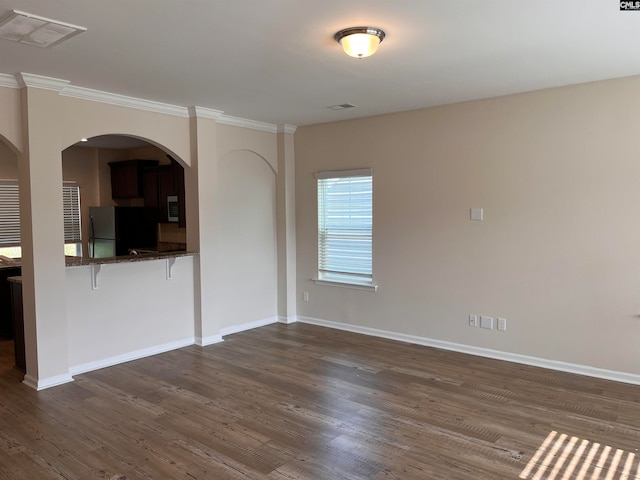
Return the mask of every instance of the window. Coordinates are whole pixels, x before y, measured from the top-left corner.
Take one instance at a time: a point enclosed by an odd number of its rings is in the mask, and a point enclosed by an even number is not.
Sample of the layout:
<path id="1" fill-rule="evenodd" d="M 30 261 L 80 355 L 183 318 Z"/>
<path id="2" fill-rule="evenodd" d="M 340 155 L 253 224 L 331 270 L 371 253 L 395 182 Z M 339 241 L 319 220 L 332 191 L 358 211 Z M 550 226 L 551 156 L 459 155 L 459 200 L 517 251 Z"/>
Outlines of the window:
<path id="1" fill-rule="evenodd" d="M 64 229 L 65 255 L 74 256 L 81 256 L 81 240 L 82 242 L 81 227 L 80 196 L 79 185 L 64 184 L 63 187 L 63 207 Z"/>
<path id="2" fill-rule="evenodd" d="M 317 283 L 336 283 L 374 290 L 372 266 L 372 169 L 361 169 L 359 170 L 320 172 L 316 174 L 318 199 L 318 274 Z"/>
<path id="3" fill-rule="evenodd" d="M 21 257 L 20 238 L 20 213 L 19 190 L 17 182 L 0 183 L 0 255 L 15 258 Z M 64 184 L 63 189 L 64 228 L 65 254 L 70 255 L 81 255 L 80 195 L 78 185 Z"/>
<path id="4" fill-rule="evenodd" d="M 20 220 L 19 197 L 19 191 L 17 183 L 12 182 L 10 183 L 0 183 L 0 254 L 8 257 L 15 258 L 21 256 L 20 243 Z"/>

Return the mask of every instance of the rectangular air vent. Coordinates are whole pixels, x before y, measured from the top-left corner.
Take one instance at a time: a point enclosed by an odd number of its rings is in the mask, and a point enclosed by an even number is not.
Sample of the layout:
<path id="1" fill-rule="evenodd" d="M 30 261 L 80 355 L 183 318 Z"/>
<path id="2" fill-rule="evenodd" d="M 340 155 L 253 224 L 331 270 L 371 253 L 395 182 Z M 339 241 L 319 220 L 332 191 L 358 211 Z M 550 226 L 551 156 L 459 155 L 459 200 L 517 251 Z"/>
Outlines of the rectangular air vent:
<path id="1" fill-rule="evenodd" d="M 0 38 L 8 40 L 27 44 L 44 48 L 52 47 L 73 36 L 86 31 L 86 28 L 15 10 L 13 10 L 9 15 L 0 21 Z"/>
<path id="2" fill-rule="evenodd" d="M 326 108 L 333 110 L 341 110 L 350 108 L 354 108 L 357 106 L 356 105 L 345 103 L 346 104 L 341 104 L 337 105 L 329 106 Z"/>

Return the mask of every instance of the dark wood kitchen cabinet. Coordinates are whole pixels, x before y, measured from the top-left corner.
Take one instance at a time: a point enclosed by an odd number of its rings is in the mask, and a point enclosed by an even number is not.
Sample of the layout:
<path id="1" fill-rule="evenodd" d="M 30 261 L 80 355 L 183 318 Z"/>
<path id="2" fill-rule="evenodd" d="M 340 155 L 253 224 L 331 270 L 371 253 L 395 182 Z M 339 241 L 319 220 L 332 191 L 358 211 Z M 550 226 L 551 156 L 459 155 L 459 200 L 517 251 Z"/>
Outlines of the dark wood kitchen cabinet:
<path id="1" fill-rule="evenodd" d="M 160 214 L 161 222 L 168 222 L 168 205 L 167 200 L 169 196 L 176 195 L 175 183 L 172 174 L 172 170 L 170 166 L 164 166 L 159 168 L 158 173 L 159 210 Z"/>
<path id="2" fill-rule="evenodd" d="M 127 161 L 113 162 L 109 163 L 111 175 L 112 199 L 118 199 L 143 198 L 143 177 L 146 169 L 157 166 L 158 162 L 154 160 L 125 160 Z"/>
<path id="3" fill-rule="evenodd" d="M 6 267 L 0 268 L 0 336 L 7 338 L 14 338 L 14 333 L 11 306 L 11 289 L 7 278 L 21 275 L 21 267 L 18 266 L 14 267 Z"/>
<path id="4" fill-rule="evenodd" d="M 148 168 L 143 171 L 142 177 L 144 206 L 153 212 L 154 220 L 158 222 L 162 221 L 160 215 L 160 200 L 159 193 L 158 168 Z"/>
<path id="5" fill-rule="evenodd" d="M 26 355 L 24 329 L 23 303 L 22 286 L 22 276 L 17 277 L 11 277 L 8 279 L 11 293 L 11 306 L 14 334 L 15 363 L 15 367 L 26 372 Z"/>
<path id="6" fill-rule="evenodd" d="M 185 181 L 184 168 L 176 162 L 173 163 L 177 164 L 174 166 L 172 162 L 172 168 L 176 168 L 174 173 L 177 183 L 178 211 L 178 223 L 179 227 L 186 227 L 186 205 L 185 200 L 186 196 L 185 191 Z"/>
<path id="7" fill-rule="evenodd" d="M 168 222 L 168 206 L 167 199 L 171 196 L 176 196 L 178 201 L 178 223 L 180 227 L 186 227 L 185 208 L 184 168 L 176 161 L 171 159 L 171 165 L 161 165 L 156 167 L 144 169 L 142 175 L 143 195 L 145 207 L 153 208 L 157 213 L 157 218 L 160 223 L 164 223 Z"/>

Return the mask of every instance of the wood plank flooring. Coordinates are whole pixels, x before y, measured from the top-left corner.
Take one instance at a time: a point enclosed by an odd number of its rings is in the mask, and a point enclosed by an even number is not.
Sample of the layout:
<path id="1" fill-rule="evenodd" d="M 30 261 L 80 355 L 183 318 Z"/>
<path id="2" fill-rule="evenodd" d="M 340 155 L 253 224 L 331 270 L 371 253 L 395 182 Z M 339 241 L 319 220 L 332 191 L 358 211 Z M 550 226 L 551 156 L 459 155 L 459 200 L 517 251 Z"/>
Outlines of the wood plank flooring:
<path id="1" fill-rule="evenodd" d="M 640 478 L 638 462 L 640 443 L 640 387 L 492 360 L 302 324 L 272 325 L 226 337 L 224 343 L 203 348 L 194 346 L 78 376 L 75 382 L 38 393 L 19 383 L 21 374 L 6 363 L 0 365 L 0 478 L 4 480 L 79 479 L 133 480 L 138 479 L 288 479 L 353 479 L 540 480 L 556 478 L 603 480 Z M 7 360 L 7 343 L 0 344 L 0 362 Z"/>

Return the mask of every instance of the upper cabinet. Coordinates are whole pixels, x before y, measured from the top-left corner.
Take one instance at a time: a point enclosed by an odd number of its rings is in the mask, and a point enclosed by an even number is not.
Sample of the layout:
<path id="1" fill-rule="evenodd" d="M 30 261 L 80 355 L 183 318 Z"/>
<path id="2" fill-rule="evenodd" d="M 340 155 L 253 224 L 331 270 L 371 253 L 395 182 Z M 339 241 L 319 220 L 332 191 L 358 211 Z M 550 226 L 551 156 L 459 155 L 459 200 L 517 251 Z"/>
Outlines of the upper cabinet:
<path id="1" fill-rule="evenodd" d="M 170 164 L 160 164 L 156 161 L 150 160 L 130 160 L 110 163 L 111 171 L 112 199 L 123 199 L 142 198 L 145 206 L 153 210 L 156 220 L 160 223 L 174 222 L 177 220 L 170 220 L 168 204 L 169 197 L 177 199 L 178 214 L 177 222 L 180 227 L 186 227 L 185 206 L 184 168 L 174 159 L 170 158 Z"/>
<path id="2" fill-rule="evenodd" d="M 158 162 L 154 160 L 125 160 L 127 161 L 113 162 L 109 163 L 111 174 L 112 199 L 127 199 L 143 197 L 143 172 L 148 168 L 157 166 Z"/>
<path id="3" fill-rule="evenodd" d="M 158 179 L 157 187 L 160 222 L 169 222 L 169 214 L 168 201 L 169 197 L 173 197 L 177 199 L 178 207 L 178 217 L 177 221 L 180 227 L 186 226 L 185 209 L 184 168 L 176 161 L 171 158 L 171 164 L 158 167 L 157 171 Z"/>

